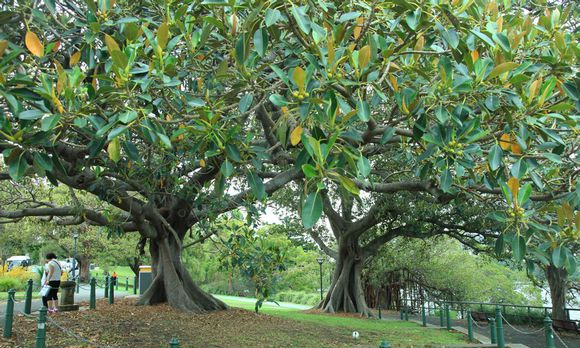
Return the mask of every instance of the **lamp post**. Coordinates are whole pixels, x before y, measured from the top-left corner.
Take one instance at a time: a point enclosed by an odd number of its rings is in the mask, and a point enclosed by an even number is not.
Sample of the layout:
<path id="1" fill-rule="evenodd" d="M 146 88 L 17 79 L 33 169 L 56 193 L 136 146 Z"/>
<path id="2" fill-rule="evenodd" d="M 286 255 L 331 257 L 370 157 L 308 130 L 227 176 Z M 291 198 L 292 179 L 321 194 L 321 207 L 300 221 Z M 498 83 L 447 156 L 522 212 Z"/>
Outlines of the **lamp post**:
<path id="1" fill-rule="evenodd" d="M 76 261 L 77 253 L 77 240 L 79 235 L 76 231 L 73 235 L 74 241 L 73 261 L 72 264 L 72 275 L 73 281 L 75 278 Z"/>
<path id="2" fill-rule="evenodd" d="M 318 257 L 317 260 L 318 264 L 319 262 L 320 270 L 320 299 L 322 302 L 323 298 L 323 280 L 322 265 L 324 261 L 325 260 L 321 257 Z"/>

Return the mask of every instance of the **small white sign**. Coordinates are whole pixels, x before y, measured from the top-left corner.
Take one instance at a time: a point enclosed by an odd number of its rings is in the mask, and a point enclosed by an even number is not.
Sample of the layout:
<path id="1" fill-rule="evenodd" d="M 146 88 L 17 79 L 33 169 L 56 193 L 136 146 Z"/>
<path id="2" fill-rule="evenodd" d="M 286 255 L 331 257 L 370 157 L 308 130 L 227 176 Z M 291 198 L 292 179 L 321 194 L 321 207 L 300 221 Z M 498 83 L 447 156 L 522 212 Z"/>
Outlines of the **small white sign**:
<path id="1" fill-rule="evenodd" d="M 353 331 L 352 336 L 354 339 L 358 339 L 360 336 L 359 332 L 357 331 Z"/>
<path id="2" fill-rule="evenodd" d="M 38 323 L 38 329 L 45 329 L 45 323 Z"/>

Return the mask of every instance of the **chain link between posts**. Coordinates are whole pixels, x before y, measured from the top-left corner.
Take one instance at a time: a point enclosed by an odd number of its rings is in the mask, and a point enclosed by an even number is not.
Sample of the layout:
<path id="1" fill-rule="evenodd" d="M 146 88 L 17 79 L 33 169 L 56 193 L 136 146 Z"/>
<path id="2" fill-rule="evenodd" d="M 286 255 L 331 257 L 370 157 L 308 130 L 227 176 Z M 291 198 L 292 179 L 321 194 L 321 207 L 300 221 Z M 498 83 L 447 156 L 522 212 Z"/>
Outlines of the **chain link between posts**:
<path id="1" fill-rule="evenodd" d="M 517 332 L 526 335 L 534 335 L 545 330 L 544 327 L 540 328 L 540 329 L 528 332 L 520 330 L 514 327 L 503 315 L 502 313 L 501 315 L 502 319 L 507 323 L 509 327 L 510 327 Z"/>
<path id="2" fill-rule="evenodd" d="M 477 327 L 481 329 L 484 329 L 488 327 L 490 325 L 486 325 L 482 326 L 478 325 L 476 320 L 470 315 L 472 323 Z"/>
<path id="3" fill-rule="evenodd" d="M 569 347 L 556 332 L 555 328 L 552 325 L 552 330 L 554 334 L 555 337 L 558 338 L 558 339 L 565 348 L 569 348 Z"/>

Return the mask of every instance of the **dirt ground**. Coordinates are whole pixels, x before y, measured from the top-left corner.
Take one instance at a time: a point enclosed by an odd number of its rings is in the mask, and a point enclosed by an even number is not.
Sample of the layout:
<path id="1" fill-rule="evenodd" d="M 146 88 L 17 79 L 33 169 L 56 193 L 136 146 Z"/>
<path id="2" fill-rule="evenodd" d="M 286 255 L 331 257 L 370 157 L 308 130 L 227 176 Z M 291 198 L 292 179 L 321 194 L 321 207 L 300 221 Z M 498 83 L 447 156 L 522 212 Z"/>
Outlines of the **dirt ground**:
<path id="1" fill-rule="evenodd" d="M 131 347 L 150 348 L 168 347 L 172 337 L 176 337 L 181 341 L 180 348 L 225 347 L 314 347 L 318 348 L 355 347 L 376 347 L 380 337 L 372 337 L 354 342 L 349 333 L 340 328 L 317 325 L 260 314 L 240 309 L 234 309 L 198 315 L 177 311 L 164 304 L 151 307 L 134 306 L 134 300 L 120 300 L 112 306 L 100 300 L 95 311 L 82 310 L 78 312 L 59 313 L 49 316 L 55 321 L 47 326 L 47 348 L 105 348 L 127 348 Z M 36 334 L 36 318 L 28 318 L 20 315 L 15 318 L 13 328 L 14 336 L 10 339 L 0 339 L 0 347 L 27 348 L 34 347 Z"/>

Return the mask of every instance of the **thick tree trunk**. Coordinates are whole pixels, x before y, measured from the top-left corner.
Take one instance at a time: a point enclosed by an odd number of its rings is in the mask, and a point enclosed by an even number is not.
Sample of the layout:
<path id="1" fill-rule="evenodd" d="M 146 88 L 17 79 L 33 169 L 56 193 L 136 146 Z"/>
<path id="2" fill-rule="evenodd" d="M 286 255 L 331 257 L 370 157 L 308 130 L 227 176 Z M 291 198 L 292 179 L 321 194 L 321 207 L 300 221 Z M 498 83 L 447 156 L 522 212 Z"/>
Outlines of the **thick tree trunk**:
<path id="1" fill-rule="evenodd" d="M 555 319 L 563 320 L 567 319 L 565 309 L 566 304 L 567 282 L 567 273 L 565 269 L 561 268 L 557 268 L 551 265 L 546 268 L 546 271 L 545 271 L 549 286 L 552 305 L 552 318 Z"/>
<path id="2" fill-rule="evenodd" d="M 153 280 L 151 285 L 141 297 L 139 301 L 140 305 L 152 305 L 166 302 L 173 307 L 186 311 L 203 312 L 227 309 L 227 305 L 204 291 L 195 284 L 181 261 L 181 251 L 179 246 L 175 243 L 173 239 L 165 238 L 158 240 L 152 240 L 150 244 L 151 258 L 153 270 Z"/>
<path id="3" fill-rule="evenodd" d="M 77 257 L 79 264 L 79 275 L 81 282 L 87 282 L 90 280 L 89 277 L 89 272 L 90 260 L 88 256 L 84 255 L 77 255 Z"/>
<path id="4" fill-rule="evenodd" d="M 340 312 L 353 313 L 358 313 L 362 316 L 373 316 L 366 303 L 362 285 L 361 272 L 364 260 L 360 249 L 356 240 L 341 242 L 339 245 L 339 250 L 333 277 L 332 283 L 323 301 L 319 304 L 318 308 L 330 313 Z"/>

